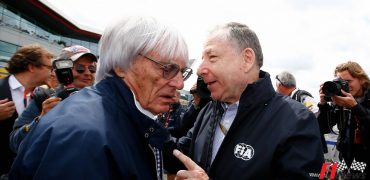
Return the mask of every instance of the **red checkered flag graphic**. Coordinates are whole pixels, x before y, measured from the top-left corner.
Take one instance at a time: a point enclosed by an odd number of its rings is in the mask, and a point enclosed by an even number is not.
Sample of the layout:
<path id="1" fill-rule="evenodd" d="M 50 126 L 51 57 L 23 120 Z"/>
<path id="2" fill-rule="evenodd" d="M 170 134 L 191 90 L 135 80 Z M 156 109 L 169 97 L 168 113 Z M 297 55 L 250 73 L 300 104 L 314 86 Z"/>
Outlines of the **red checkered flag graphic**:
<path id="1" fill-rule="evenodd" d="M 337 171 L 343 172 L 342 171 L 349 169 L 348 168 L 344 160 L 343 160 L 338 164 Z"/>
<path id="2" fill-rule="evenodd" d="M 363 174 L 363 170 L 364 171 L 366 167 L 366 163 L 362 162 L 358 162 L 354 160 L 356 159 L 354 159 L 351 165 L 350 169 L 352 170 L 361 171 Z"/>

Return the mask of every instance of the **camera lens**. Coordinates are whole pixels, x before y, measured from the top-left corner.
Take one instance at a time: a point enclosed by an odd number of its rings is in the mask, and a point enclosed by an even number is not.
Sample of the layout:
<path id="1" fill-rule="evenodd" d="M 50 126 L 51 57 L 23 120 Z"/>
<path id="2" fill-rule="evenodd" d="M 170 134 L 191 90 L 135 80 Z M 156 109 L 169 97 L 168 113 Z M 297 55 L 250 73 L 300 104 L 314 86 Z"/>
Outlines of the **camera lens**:
<path id="1" fill-rule="evenodd" d="M 325 95 L 325 96 L 329 96 L 329 97 L 340 94 L 341 88 L 340 84 L 330 81 L 328 81 L 323 84 L 323 88 L 322 89 Z"/>

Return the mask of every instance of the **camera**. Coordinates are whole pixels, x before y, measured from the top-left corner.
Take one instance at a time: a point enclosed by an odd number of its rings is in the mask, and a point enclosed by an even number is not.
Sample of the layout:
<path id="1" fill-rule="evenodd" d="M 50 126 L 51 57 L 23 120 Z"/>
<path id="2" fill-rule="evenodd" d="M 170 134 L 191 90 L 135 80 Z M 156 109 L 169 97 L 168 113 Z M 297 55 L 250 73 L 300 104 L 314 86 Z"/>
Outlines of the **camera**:
<path id="1" fill-rule="evenodd" d="M 344 96 L 341 91 L 342 89 L 346 92 L 349 92 L 349 86 L 348 82 L 340 78 L 337 78 L 332 81 L 326 81 L 323 85 L 322 89 L 324 93 L 326 102 L 327 101 L 331 101 L 331 97 L 335 95 L 340 96 Z"/>
<path id="2" fill-rule="evenodd" d="M 196 94 L 201 98 L 209 98 L 211 94 L 212 93 L 208 90 L 207 85 L 204 81 L 202 77 L 199 76 L 197 80 L 197 88 L 195 89 L 190 90 L 190 94 Z"/>
<path id="3" fill-rule="evenodd" d="M 42 103 L 48 98 L 54 96 L 59 97 L 63 100 L 68 97 L 69 97 L 69 95 L 78 91 L 78 89 L 74 87 L 68 87 L 66 88 L 64 87 L 70 85 L 73 81 L 73 74 L 72 70 L 73 66 L 73 61 L 70 59 L 58 59 L 53 61 L 53 68 L 55 71 L 56 77 L 60 84 L 56 89 L 46 89 L 41 87 L 36 89 L 33 95 L 33 99 L 35 100 L 36 104 L 41 111 L 42 107 Z"/>

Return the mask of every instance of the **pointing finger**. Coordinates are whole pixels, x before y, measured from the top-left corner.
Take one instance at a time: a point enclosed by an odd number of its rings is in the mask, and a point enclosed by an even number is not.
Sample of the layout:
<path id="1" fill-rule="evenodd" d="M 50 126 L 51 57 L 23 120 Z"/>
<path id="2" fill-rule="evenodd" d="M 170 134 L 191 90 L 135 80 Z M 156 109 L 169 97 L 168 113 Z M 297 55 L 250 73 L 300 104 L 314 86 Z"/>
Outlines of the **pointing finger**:
<path id="1" fill-rule="evenodd" d="M 201 168 L 193 161 L 187 156 L 182 153 L 176 149 L 173 151 L 173 155 L 179 159 L 185 166 L 188 170 L 195 170 L 199 169 L 197 170 L 203 169 Z"/>

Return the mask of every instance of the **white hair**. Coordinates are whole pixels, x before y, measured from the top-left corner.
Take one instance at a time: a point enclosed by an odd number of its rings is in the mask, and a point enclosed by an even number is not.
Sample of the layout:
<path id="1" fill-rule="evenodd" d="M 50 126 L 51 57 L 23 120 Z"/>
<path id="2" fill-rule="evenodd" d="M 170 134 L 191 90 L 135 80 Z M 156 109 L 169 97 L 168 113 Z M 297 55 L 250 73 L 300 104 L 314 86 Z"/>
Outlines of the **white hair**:
<path id="1" fill-rule="evenodd" d="M 131 66 L 136 56 L 140 53 L 145 54 L 154 51 L 163 59 L 184 59 L 188 64 L 188 48 L 182 35 L 174 28 L 160 23 L 152 17 L 144 17 L 130 16 L 132 17 L 127 17 L 107 27 L 104 32 L 99 43 L 99 54 L 98 69 L 96 75 L 96 82 L 113 75 L 113 67 L 119 67 L 126 71 Z"/>

